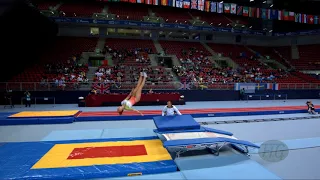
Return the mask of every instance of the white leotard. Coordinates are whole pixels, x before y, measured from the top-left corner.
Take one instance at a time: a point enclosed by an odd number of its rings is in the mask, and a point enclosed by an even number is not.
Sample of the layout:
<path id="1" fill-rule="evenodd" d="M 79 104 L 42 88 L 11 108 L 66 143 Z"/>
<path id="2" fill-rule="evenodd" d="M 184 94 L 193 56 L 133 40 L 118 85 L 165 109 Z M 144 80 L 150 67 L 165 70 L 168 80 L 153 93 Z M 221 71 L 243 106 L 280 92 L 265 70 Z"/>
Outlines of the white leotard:
<path id="1" fill-rule="evenodd" d="M 130 101 L 126 100 L 123 100 L 121 103 L 122 106 L 123 104 L 126 110 L 131 110 L 132 109 L 132 105 Z"/>

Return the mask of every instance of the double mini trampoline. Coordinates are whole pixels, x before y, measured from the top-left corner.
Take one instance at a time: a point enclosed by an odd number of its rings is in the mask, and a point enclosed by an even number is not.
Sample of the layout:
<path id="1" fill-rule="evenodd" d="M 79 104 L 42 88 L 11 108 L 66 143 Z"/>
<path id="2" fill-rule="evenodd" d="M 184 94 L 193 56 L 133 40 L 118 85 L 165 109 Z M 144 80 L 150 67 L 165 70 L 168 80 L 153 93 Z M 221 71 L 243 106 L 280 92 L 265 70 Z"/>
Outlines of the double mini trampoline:
<path id="1" fill-rule="evenodd" d="M 182 154 L 189 151 L 203 150 L 207 149 L 215 155 L 219 155 L 219 152 L 223 147 L 228 146 L 242 153 L 248 154 L 248 148 L 260 148 L 259 146 L 252 143 L 248 141 L 240 140 L 234 137 L 232 133 L 230 132 L 214 129 L 200 126 L 190 115 L 183 115 L 181 116 L 168 116 L 164 117 L 160 116 L 153 118 L 155 124 L 157 128 L 154 131 L 159 137 L 163 142 L 163 146 L 176 158 Z"/>

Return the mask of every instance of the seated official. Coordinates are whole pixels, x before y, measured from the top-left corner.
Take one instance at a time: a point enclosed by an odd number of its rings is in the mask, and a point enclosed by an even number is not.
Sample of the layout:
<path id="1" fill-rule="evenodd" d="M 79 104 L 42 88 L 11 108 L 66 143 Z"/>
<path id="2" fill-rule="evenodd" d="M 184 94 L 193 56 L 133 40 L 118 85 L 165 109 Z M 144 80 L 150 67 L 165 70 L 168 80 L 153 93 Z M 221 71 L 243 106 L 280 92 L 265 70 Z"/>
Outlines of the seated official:
<path id="1" fill-rule="evenodd" d="M 172 116 L 177 114 L 178 115 L 182 115 L 178 109 L 173 105 L 172 106 L 172 102 L 170 101 L 168 101 L 166 106 L 164 108 L 162 112 L 162 116 Z"/>

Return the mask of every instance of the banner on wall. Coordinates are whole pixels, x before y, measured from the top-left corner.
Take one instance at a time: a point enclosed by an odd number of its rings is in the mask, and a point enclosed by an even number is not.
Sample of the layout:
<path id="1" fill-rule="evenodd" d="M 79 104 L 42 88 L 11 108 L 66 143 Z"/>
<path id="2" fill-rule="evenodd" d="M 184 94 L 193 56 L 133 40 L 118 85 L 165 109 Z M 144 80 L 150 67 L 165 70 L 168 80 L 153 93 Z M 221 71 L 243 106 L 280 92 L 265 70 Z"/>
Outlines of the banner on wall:
<path id="1" fill-rule="evenodd" d="M 143 28 L 167 28 L 171 29 L 190 30 L 208 31 L 219 32 L 228 32 L 236 34 L 243 34 L 262 35 L 266 35 L 266 32 L 262 31 L 244 30 L 235 29 L 229 28 L 211 27 L 199 26 L 183 25 L 179 24 L 163 23 L 165 24 L 146 22 L 135 21 L 117 20 L 101 20 L 89 18 L 76 18 L 54 17 L 50 17 L 50 19 L 51 19 L 58 23 L 68 23 L 89 24 L 98 24 L 113 25 L 132 26 L 132 28 L 136 27 Z M 316 30 L 304 31 L 297 32 L 277 33 L 276 32 L 272 33 L 272 36 L 288 36 L 309 35 L 316 35 L 320 34 L 320 29 Z"/>
<path id="2" fill-rule="evenodd" d="M 272 83 L 235 83 L 235 85 L 234 90 L 238 91 L 242 89 L 245 89 L 246 93 L 253 93 L 257 90 L 278 90 L 279 88 L 280 87 L 275 88 L 276 86 Z"/>

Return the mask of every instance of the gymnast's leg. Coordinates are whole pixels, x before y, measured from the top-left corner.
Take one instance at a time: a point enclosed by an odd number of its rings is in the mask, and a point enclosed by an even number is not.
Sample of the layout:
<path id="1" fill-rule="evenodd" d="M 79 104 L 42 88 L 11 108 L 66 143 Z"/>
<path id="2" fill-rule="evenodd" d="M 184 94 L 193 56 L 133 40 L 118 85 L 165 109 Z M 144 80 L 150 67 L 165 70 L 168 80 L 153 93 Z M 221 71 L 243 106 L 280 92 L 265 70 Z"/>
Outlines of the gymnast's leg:
<path id="1" fill-rule="evenodd" d="M 147 74 L 145 73 L 141 73 L 138 83 L 136 87 L 133 92 L 132 96 L 135 97 L 135 101 L 138 102 L 140 101 L 143 87 L 144 87 L 147 76 Z"/>

